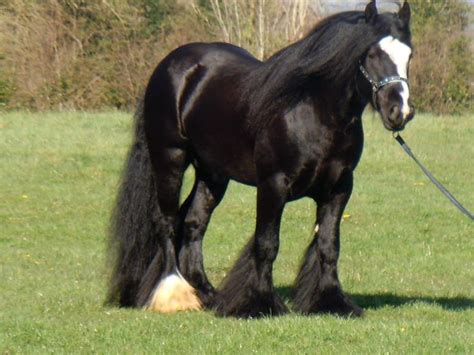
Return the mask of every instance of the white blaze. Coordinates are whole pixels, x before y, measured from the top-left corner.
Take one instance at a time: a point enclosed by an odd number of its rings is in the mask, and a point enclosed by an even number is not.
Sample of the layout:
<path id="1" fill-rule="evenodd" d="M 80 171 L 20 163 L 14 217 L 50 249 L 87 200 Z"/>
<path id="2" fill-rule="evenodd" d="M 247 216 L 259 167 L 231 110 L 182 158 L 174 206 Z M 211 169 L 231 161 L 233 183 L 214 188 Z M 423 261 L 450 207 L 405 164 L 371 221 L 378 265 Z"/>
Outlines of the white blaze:
<path id="1" fill-rule="evenodd" d="M 391 36 L 387 36 L 380 40 L 379 45 L 382 50 L 387 54 L 395 65 L 397 69 L 398 76 L 405 78 L 407 77 L 408 66 L 411 54 L 411 48 L 397 39 Z M 409 96 L 409 90 L 408 86 L 405 82 L 401 82 L 402 90 L 400 94 L 402 98 L 402 106 L 401 110 L 403 114 L 404 119 L 409 115 L 410 109 L 408 102 Z"/>

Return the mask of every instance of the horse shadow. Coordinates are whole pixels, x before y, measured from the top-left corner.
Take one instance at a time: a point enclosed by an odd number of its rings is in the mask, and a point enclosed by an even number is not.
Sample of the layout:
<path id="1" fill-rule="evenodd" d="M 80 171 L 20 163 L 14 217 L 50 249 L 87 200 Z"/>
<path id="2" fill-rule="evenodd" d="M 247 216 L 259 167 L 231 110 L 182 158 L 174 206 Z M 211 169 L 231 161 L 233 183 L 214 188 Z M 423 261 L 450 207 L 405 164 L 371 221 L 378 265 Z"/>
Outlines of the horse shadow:
<path id="1" fill-rule="evenodd" d="M 349 296 L 360 306 L 365 309 L 374 310 L 388 306 L 395 307 L 401 307 L 415 303 L 420 302 L 441 307 L 445 310 L 454 311 L 461 311 L 474 309 L 474 299 L 460 296 L 452 297 L 413 296 L 402 295 L 391 293 L 381 292 L 379 293 L 368 293 L 364 294 L 360 293 L 349 293 Z M 281 297 L 287 302 L 291 302 L 291 298 L 292 286 L 281 286 L 276 288 L 276 290 Z"/>

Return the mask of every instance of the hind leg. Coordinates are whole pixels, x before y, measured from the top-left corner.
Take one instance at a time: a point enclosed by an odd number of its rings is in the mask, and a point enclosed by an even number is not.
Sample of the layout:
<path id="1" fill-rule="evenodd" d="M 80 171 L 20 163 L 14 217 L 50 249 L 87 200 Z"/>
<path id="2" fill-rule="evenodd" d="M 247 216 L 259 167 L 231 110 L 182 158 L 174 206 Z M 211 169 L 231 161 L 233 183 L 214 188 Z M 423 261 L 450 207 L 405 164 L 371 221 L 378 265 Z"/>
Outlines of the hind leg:
<path id="1" fill-rule="evenodd" d="M 180 210 L 181 222 L 179 234 L 179 267 L 180 271 L 185 278 L 197 291 L 200 299 L 204 306 L 208 308 L 212 308 L 214 304 L 215 294 L 215 290 L 209 281 L 204 270 L 203 256 L 202 251 L 202 241 L 213 211 L 220 202 L 226 190 L 228 184 L 228 180 L 217 180 L 197 172 L 196 175 L 196 180 L 192 191 Z"/>
<path id="2" fill-rule="evenodd" d="M 141 283 L 139 296 L 140 302 L 149 310 L 165 313 L 169 313 L 184 310 L 196 310 L 201 308 L 201 304 L 194 290 L 178 271 L 175 244 L 177 234 L 179 217 L 178 213 L 179 203 L 179 198 L 184 172 L 187 166 L 186 152 L 182 149 L 158 147 L 152 143 L 150 146 L 151 158 L 156 182 L 155 187 L 160 210 L 154 218 L 156 234 L 161 246 L 160 250 L 151 263 Z"/>

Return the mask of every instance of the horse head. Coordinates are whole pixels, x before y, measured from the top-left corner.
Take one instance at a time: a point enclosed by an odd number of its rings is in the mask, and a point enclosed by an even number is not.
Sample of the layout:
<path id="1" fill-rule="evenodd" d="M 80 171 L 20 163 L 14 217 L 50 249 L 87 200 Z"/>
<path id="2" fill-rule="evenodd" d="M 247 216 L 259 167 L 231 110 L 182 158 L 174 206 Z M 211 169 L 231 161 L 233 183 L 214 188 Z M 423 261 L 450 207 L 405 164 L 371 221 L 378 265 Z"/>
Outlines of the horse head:
<path id="1" fill-rule="evenodd" d="M 370 46 L 360 62 L 360 70 L 367 82 L 371 84 L 372 94 L 371 101 L 373 106 L 380 114 L 385 127 L 392 131 L 401 131 L 414 116 L 414 108 L 410 101 L 410 97 L 408 81 L 409 66 L 412 55 L 410 28 L 410 6 L 406 0 L 397 14 L 379 14 L 374 0 L 367 5 L 365 12 L 365 18 L 367 23 L 371 25 L 382 34 L 377 42 Z"/>

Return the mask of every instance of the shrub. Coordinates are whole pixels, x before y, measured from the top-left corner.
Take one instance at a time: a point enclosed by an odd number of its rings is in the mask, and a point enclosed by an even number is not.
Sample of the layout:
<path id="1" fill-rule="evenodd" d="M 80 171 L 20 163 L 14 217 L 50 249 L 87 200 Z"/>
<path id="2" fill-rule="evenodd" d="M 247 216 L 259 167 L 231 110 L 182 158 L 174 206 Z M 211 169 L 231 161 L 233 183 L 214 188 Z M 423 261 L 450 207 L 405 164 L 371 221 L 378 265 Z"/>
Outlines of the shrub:
<path id="1" fill-rule="evenodd" d="M 412 75 L 410 81 L 412 85 L 412 95 L 415 99 L 415 104 L 418 110 L 440 114 L 449 114 L 472 110 L 472 84 L 474 72 L 472 57 L 472 42 L 465 34 L 470 9 L 464 2 L 457 0 L 412 0 L 413 16 L 412 30 L 415 49 L 413 61 L 411 68 Z"/>
<path id="2" fill-rule="evenodd" d="M 308 10 L 309 0 L 282 1 L 278 0 L 106 0 L 98 1 L 76 0 L 0 0 L 0 109 L 12 109 L 25 108 L 37 110 L 56 109 L 102 109 L 106 107 L 127 108 L 133 107 L 156 64 L 172 49 L 187 42 L 225 40 L 242 46 L 261 58 L 265 58 L 280 48 L 297 39 L 313 24 L 317 15 Z M 472 60 L 472 43 L 463 33 L 470 13 L 462 0 L 411 0 L 413 11 L 413 29 L 415 49 L 411 79 L 413 95 L 418 110 L 439 113 L 454 113 L 472 110 L 472 80 L 474 72 Z"/>

